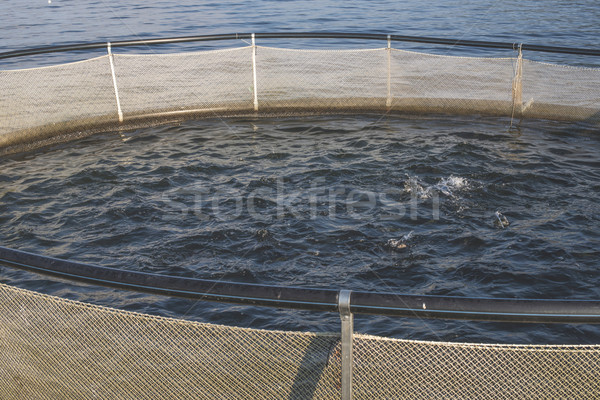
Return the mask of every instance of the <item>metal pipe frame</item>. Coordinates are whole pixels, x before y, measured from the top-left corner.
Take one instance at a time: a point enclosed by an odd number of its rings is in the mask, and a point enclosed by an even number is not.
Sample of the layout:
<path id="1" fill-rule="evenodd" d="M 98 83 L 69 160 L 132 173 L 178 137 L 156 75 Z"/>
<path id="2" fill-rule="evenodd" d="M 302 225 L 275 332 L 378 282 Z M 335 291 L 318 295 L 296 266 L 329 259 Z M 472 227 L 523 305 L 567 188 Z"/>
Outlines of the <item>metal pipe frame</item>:
<path id="1" fill-rule="evenodd" d="M 600 49 L 584 49 L 580 48 L 514 43 L 456 39 L 367 33 L 335 32 L 276 32 L 272 33 L 238 33 L 190 36 L 163 38 L 154 38 L 131 40 L 111 41 L 112 47 L 148 46 L 166 44 L 230 40 L 240 40 L 244 39 L 251 40 L 253 35 L 255 39 L 305 39 L 309 38 L 328 39 L 339 39 L 389 41 L 443 45 L 455 47 L 471 47 L 497 49 L 517 50 L 521 46 L 522 51 L 527 51 L 594 56 L 600 56 Z M 4 59 L 51 53 L 99 49 L 106 47 L 106 41 L 96 42 L 49 46 L 18 50 L 0 53 L 0 59 Z"/>
<path id="2" fill-rule="evenodd" d="M 276 286 L 198 279 L 130 271 L 87 264 L 53 258 L 4 247 L 0 247 L 0 264 L 11 267 L 78 282 L 150 293 L 194 299 L 257 306 L 264 306 L 291 309 L 333 312 L 340 312 L 339 297 L 340 289 L 324 289 Z M 457 297 L 353 291 L 349 307 L 352 314 L 369 314 L 434 319 L 470 320 L 529 323 L 575 323 L 600 324 L 600 300 L 554 300 Z"/>

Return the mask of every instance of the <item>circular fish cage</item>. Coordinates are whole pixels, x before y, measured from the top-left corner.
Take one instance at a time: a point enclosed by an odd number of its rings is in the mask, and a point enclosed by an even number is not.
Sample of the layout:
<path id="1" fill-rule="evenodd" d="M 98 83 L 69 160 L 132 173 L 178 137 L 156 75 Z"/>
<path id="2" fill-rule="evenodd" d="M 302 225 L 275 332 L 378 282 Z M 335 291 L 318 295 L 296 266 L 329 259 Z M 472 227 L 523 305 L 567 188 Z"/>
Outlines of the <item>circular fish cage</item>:
<path id="1" fill-rule="evenodd" d="M 353 317 L 363 315 L 400 318 L 404 321 L 485 321 L 509 327 L 528 324 L 592 325 L 600 323 L 600 301 L 587 299 L 534 299 L 404 293 L 322 285 L 277 285 L 245 280 L 245 273 L 217 279 L 175 270 L 173 275 L 150 269 L 116 268 L 66 260 L 0 246 L 0 266 L 29 273 L 24 285 L 16 284 L 5 274 L 0 283 L 0 398 L 323 398 L 498 398 L 564 397 L 589 398 L 598 396 L 600 344 L 505 344 L 406 339 L 356 333 Z M 130 140 L 132 130 L 151 127 L 177 127 L 203 119 L 228 124 L 240 117 L 250 121 L 309 116 L 376 116 L 369 129 L 377 131 L 380 117 L 404 118 L 417 126 L 401 125 L 402 129 L 424 130 L 412 121 L 475 117 L 516 127 L 525 122 L 571 125 L 595 133 L 600 119 L 600 69 L 543 63 L 526 59 L 529 51 L 600 57 L 599 50 L 374 34 L 322 33 L 232 34 L 83 44 L 31 49 L 0 54 L 0 60 L 63 52 L 107 51 L 104 55 L 66 64 L 0 71 L 0 156 L 13 159 L 23 153 L 110 131 Z M 211 302 L 289 310 L 332 315 L 342 324 L 338 333 L 250 328 L 189 320 L 186 312 L 173 315 L 139 311 L 137 292 L 172 299 Z M 450 175 L 427 184 L 409 176 L 401 191 L 380 196 L 374 218 L 389 218 L 388 210 L 406 200 L 403 216 L 412 213 L 411 202 L 425 202 L 431 210 L 427 223 L 439 219 L 439 197 L 449 200 L 457 211 L 456 191 L 468 185 L 465 178 Z M 492 58 L 447 56 L 402 50 L 396 45 L 406 42 L 506 51 L 507 57 Z M 382 46 L 376 48 L 308 50 L 263 46 L 260 41 L 291 40 L 360 40 Z M 104 287 L 135 294 L 113 309 L 111 293 L 99 301 L 78 301 L 73 292 L 62 293 L 60 287 L 74 282 Z M 329 203 L 303 212 L 336 214 L 337 196 L 347 195 L 347 209 L 369 208 L 370 193 L 318 188 L 326 193 Z M 253 207 L 271 207 L 286 222 L 276 229 L 285 230 L 300 211 L 289 209 L 302 194 L 304 180 L 298 192 L 279 200 L 263 196 Z M 178 53 L 159 53 L 161 44 L 244 41 L 241 47 Z M 495 232 L 511 233 L 512 217 L 493 209 L 484 222 Z M 413 231 L 379 245 L 390 255 L 412 249 Z M 210 225 L 200 211 L 165 196 L 161 199 L 195 217 L 192 225 Z M 37 275 L 47 276 L 58 285 L 51 295 L 37 289 Z M 355 154 L 335 153 L 335 163 L 365 151 L 366 144 L 354 137 Z M 267 242 L 273 234 L 262 220 L 255 233 L 257 242 Z M 387 162 L 388 152 L 400 151 L 386 138 L 376 154 Z M 485 247 L 471 236 L 455 238 L 460 246 Z M 262 194 L 250 181 L 246 207 Z M 385 283 L 389 274 L 411 275 L 405 271 L 382 269 L 378 278 Z M 95 176 L 74 174 L 68 181 L 94 182 Z M 35 198 L 55 181 L 50 180 L 27 195 Z M 302 129 L 279 120 L 284 134 Z M 345 236 L 322 236 L 313 241 L 344 240 Z M 287 182 L 274 179 L 266 183 L 277 189 Z M 236 173 L 258 174 L 249 164 Z M 251 245 L 251 251 L 272 251 L 272 247 Z M 497 199 L 508 194 L 502 187 L 493 193 Z M 209 237 L 227 243 L 227 233 Z M 492 140 L 490 136 L 470 134 L 469 138 Z M 367 182 L 374 179 L 368 172 L 358 178 Z M 269 158 L 290 157 L 273 151 Z M 140 53 L 120 49 L 144 47 Z M 164 157 L 180 158 L 176 150 Z M 414 169 L 432 167 L 415 162 Z M 345 166 L 342 162 L 338 176 L 344 176 Z M 28 235 L 27 229 L 20 229 L 16 235 Z M 186 165 L 194 171 L 205 166 Z M 285 245 L 299 244 L 292 237 Z M 352 237 L 355 246 L 365 242 Z M 310 261 L 320 252 L 310 251 Z M 460 143 L 452 151 L 464 151 Z M 333 226 L 349 225 L 351 219 Z M 237 146 L 234 141 L 219 146 Z M 365 245 L 364 254 L 374 253 Z M 304 224 L 297 231 L 308 232 Z"/>

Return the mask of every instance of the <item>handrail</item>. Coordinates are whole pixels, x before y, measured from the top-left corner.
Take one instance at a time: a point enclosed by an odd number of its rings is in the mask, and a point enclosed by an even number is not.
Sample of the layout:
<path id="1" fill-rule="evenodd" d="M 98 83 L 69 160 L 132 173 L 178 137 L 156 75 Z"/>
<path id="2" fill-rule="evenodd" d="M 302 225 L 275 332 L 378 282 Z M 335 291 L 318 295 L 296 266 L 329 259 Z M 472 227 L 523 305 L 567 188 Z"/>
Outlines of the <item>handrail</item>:
<path id="1" fill-rule="evenodd" d="M 275 286 L 199 279 L 123 270 L 58 259 L 4 247 L 0 247 L 0 263 L 12 267 L 66 279 L 122 289 L 195 299 L 249 305 L 318 311 L 338 312 L 340 290 Z M 408 317 L 530 323 L 600 323 L 600 301 L 588 300 L 549 300 L 490 298 L 475 298 L 446 296 L 416 295 L 352 291 L 350 309 L 351 313 L 386 315 Z"/>
<path id="2" fill-rule="evenodd" d="M 441 38 L 364 33 L 336 32 L 277 32 L 273 33 L 254 33 L 255 39 L 292 39 L 309 38 L 342 39 L 375 40 L 420 43 L 466 47 L 489 48 L 515 50 L 520 46 L 523 51 L 528 51 L 595 56 L 600 56 L 600 49 L 583 49 L 579 48 L 500 42 Z M 141 39 L 137 40 L 131 40 L 111 41 L 111 47 L 121 47 L 192 42 L 251 39 L 253 33 L 233 33 L 231 34 L 223 34 Z M 4 59 L 50 53 L 106 48 L 107 42 L 91 42 L 74 44 L 41 47 L 18 50 L 0 53 L 0 59 Z"/>

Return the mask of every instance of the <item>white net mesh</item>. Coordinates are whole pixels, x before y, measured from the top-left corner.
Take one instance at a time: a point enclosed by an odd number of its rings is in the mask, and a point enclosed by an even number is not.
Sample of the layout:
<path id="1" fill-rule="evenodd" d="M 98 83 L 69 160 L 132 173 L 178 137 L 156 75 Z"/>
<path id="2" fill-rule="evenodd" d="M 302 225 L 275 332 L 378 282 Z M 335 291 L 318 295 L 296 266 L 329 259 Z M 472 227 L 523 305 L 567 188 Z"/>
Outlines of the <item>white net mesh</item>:
<path id="1" fill-rule="evenodd" d="M 125 115 L 148 114 L 158 112 L 203 109 L 214 109 L 215 113 L 221 114 L 229 109 L 247 109 L 253 106 L 252 96 L 253 76 L 252 78 L 251 47 L 235 49 L 210 51 L 198 53 L 163 55 L 115 55 L 114 59 L 118 88 L 123 111 Z"/>
<path id="2" fill-rule="evenodd" d="M 59 66 L 10 71 L 0 71 L 0 92 L 3 96 L 0 100 L 0 148 L 15 141 L 29 141 L 44 137 L 44 131 L 47 130 L 58 136 L 61 132 L 52 128 L 58 126 L 66 126 L 70 122 L 87 120 L 87 124 L 98 124 L 103 120 L 114 120 L 118 117 L 108 55 L 88 60 Z M 16 132 L 24 132 L 18 136 Z"/>
<path id="3" fill-rule="evenodd" d="M 524 60 L 523 65 L 523 101 L 526 107 L 525 115 L 538 116 L 553 115 L 557 119 L 571 119 L 576 120 L 595 119 L 596 122 L 600 120 L 600 69 L 570 67 Z"/>
<path id="4" fill-rule="evenodd" d="M 313 110 L 369 108 L 374 106 L 384 110 L 387 93 L 387 54 L 383 49 L 367 50 L 293 50 L 257 47 L 257 80 L 259 109 L 281 108 L 292 111 L 296 108 Z"/>
<path id="5" fill-rule="evenodd" d="M 338 335 L 247 329 L 158 317 L 118 310 L 62 299 L 0 284 L 0 399 L 71 399 L 94 398 L 151 399 L 164 398 L 247 399 L 339 399 L 341 392 L 341 348 Z M 600 346 L 534 346 L 470 344 L 389 339 L 365 335 L 354 335 L 354 399 L 436 399 L 597 398 L 600 394 L 597 381 L 600 371 Z"/>
<path id="6" fill-rule="evenodd" d="M 512 88 L 511 83 L 515 75 L 515 67 L 516 59 L 506 58 L 475 58 L 440 56 L 396 50 L 392 50 L 392 88 L 393 104 L 395 108 L 419 111 L 463 114 L 468 113 L 485 113 L 493 115 L 510 115 L 512 104 Z"/>
<path id="7" fill-rule="evenodd" d="M 126 129 L 141 124 L 150 124 L 187 118 L 249 114 L 256 115 L 347 112 L 479 114 L 520 118 L 541 118 L 576 121 L 585 120 L 595 123 L 600 120 L 600 69 L 568 67 L 511 58 L 485 58 L 440 56 L 386 48 L 362 50 L 295 50 L 256 46 L 170 55 L 131 55 L 117 54 L 113 55 L 115 78 L 113 82 L 109 56 L 59 66 L 15 71 L 0 71 L 0 149 L 39 140 L 60 141 L 67 134 L 83 135 L 110 129 Z M 117 106 L 117 92 L 124 119 L 120 122 Z"/>

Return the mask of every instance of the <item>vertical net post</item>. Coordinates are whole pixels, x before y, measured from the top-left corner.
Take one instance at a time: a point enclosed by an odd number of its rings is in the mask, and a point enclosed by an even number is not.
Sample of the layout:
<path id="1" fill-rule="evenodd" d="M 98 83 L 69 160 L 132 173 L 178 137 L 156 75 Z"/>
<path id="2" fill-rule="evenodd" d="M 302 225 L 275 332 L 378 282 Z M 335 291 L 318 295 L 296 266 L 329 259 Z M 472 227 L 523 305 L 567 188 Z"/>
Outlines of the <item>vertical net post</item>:
<path id="1" fill-rule="evenodd" d="M 353 315 L 350 310 L 350 304 L 351 290 L 341 290 L 338 296 L 338 308 L 340 313 L 341 321 L 341 382 L 342 400 L 352 400 L 352 385 L 353 363 Z"/>
<path id="2" fill-rule="evenodd" d="M 252 58 L 253 80 L 253 90 L 254 100 L 253 98 L 254 104 L 254 111 L 258 111 L 258 97 L 257 82 L 256 59 L 256 50 L 255 35 L 253 32 L 251 36 L 252 52 Z"/>
<path id="3" fill-rule="evenodd" d="M 387 93 L 386 108 L 390 108 L 392 104 L 391 78 L 391 35 L 387 35 L 387 52 L 388 56 L 387 59 L 388 63 L 387 68 Z"/>
<path id="4" fill-rule="evenodd" d="M 114 57 L 111 50 L 111 43 L 107 41 L 107 48 L 109 59 L 113 84 L 115 95 L 117 107 L 119 122 L 123 122 L 123 115 L 121 107 L 116 78 L 114 63 Z"/>
<path id="5" fill-rule="evenodd" d="M 512 88 L 512 98 L 513 102 L 512 119 L 515 115 L 516 110 L 520 117 L 523 111 L 522 94 L 522 66 L 523 62 L 522 53 L 522 44 L 520 44 L 518 48 L 518 55 L 516 64 L 515 75 L 513 79 Z M 511 123 L 512 126 L 512 120 Z"/>

